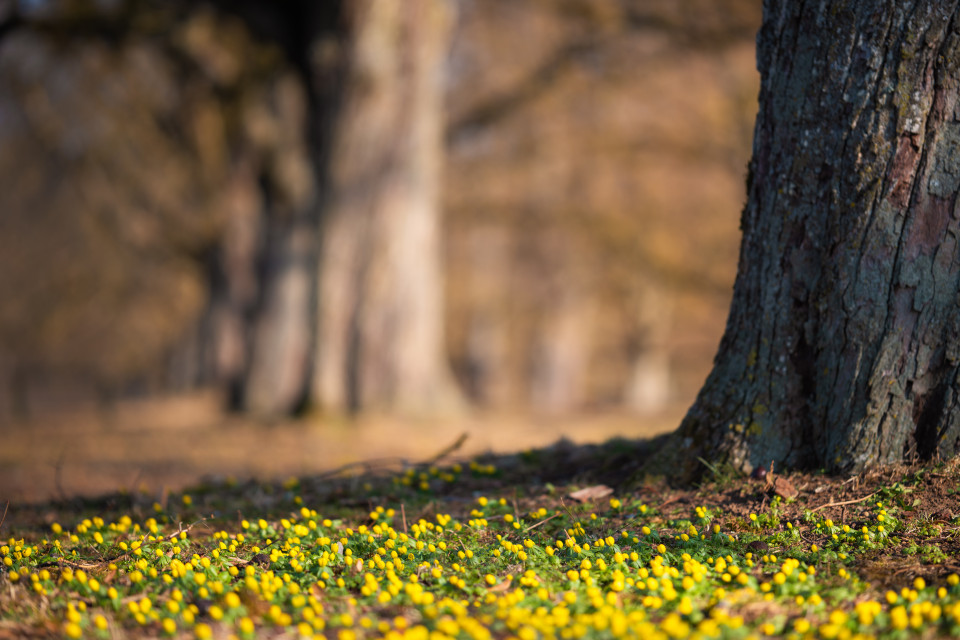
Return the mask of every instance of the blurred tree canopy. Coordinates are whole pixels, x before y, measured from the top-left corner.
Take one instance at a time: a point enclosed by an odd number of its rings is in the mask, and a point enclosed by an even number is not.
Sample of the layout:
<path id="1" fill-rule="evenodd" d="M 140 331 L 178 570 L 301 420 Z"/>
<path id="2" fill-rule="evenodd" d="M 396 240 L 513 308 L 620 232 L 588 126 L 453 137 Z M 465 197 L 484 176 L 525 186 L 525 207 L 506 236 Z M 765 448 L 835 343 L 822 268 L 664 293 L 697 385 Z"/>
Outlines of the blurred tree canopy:
<path id="1" fill-rule="evenodd" d="M 760 8 L 744 0 L 670 2 L 653 0 L 419 0 L 415 2 L 165 2 L 142 0 L 38 0 L 0 3 L 0 296 L 0 413 L 7 416 L 61 401 L 213 386 L 229 389 L 233 406 L 272 415 L 311 407 L 336 413 L 363 410 L 429 412 L 457 407 L 461 396 L 481 405 L 565 411 L 603 404 L 653 409 L 701 381 L 720 333 L 735 269 L 736 231 L 757 88 L 752 52 Z"/>

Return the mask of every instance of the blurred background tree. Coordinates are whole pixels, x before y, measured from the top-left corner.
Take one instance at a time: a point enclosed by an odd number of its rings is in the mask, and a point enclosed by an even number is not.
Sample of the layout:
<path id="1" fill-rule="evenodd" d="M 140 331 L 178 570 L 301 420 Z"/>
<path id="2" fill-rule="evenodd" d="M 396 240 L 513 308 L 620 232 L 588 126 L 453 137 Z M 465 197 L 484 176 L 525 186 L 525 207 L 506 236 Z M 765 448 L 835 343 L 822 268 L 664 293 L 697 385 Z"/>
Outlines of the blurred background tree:
<path id="1" fill-rule="evenodd" d="M 4 419 L 138 395 L 221 388 L 231 406 L 265 417 L 312 409 L 331 414 L 372 411 L 421 415 L 453 411 L 464 405 L 556 414 L 604 407 L 650 412 L 692 397 L 707 372 L 729 304 L 739 239 L 736 228 L 758 91 L 753 48 L 761 7 L 745 0 L 403 0 L 161 2 L 144 0 L 0 0 L 0 414 Z"/>

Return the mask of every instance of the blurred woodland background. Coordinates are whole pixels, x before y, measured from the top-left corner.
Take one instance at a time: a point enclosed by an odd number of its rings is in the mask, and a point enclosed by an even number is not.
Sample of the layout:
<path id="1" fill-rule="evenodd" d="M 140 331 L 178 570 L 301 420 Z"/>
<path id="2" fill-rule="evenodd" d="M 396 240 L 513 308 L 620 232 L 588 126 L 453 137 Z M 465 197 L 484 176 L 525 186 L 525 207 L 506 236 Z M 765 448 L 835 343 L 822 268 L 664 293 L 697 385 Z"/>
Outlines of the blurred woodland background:
<path id="1" fill-rule="evenodd" d="M 91 407 L 107 420 L 124 402 L 213 390 L 230 411 L 259 420 L 301 415 L 322 419 L 360 414 L 418 417 L 452 416 L 480 410 L 554 416 L 610 411 L 649 415 L 690 402 L 708 372 L 726 318 L 739 248 L 739 219 L 759 84 L 753 56 L 761 6 L 753 0 L 218 0 L 0 0 L 0 422 L 7 429 Z"/>

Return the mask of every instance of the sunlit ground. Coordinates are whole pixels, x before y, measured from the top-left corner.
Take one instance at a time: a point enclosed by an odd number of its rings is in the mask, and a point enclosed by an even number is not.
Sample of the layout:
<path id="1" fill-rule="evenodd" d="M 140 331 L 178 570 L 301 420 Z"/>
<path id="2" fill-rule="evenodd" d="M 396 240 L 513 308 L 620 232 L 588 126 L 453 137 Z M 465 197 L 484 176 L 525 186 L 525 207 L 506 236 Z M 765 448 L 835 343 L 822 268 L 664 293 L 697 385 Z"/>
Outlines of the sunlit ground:
<path id="1" fill-rule="evenodd" d="M 404 421 L 370 417 L 352 423 L 313 419 L 265 425 L 219 411 L 220 400 L 210 393 L 129 403 L 117 407 L 108 418 L 91 411 L 39 418 L 28 423 L 3 425 L 0 452 L 0 500 L 22 503 L 81 495 L 91 496 L 118 490 L 157 493 L 182 489 L 205 477 L 278 479 L 319 473 L 360 462 L 392 467 L 431 459 L 467 435 L 452 457 L 461 458 L 487 452 L 511 452 L 550 445 L 563 437 L 578 444 L 601 442 L 615 436 L 642 438 L 670 431 L 678 425 L 687 405 L 680 403 L 655 415 L 597 414 L 558 418 L 475 414 L 444 421 Z"/>

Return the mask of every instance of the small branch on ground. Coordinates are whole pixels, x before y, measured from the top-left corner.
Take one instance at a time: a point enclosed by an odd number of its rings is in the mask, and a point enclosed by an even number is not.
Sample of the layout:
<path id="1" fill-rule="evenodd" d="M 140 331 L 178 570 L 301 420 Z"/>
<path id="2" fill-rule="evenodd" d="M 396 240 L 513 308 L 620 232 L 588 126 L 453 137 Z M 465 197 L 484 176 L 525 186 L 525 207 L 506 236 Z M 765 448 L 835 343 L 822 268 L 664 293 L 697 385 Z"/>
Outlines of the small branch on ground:
<path id="1" fill-rule="evenodd" d="M 409 462 L 406 458 L 398 457 L 388 457 L 383 458 L 351 462 L 325 472 L 311 475 L 312 479 L 320 479 L 333 478 L 339 476 L 347 471 L 358 467 L 367 473 L 377 470 L 377 468 L 384 468 L 391 464 L 398 464 L 402 467 L 407 467 L 411 466 Z"/>
<path id="2" fill-rule="evenodd" d="M 422 463 L 423 466 L 428 466 L 434 464 L 447 457 L 462 447 L 468 437 L 468 433 L 464 432 L 451 444 L 443 449 L 437 454 Z"/>
<path id="3" fill-rule="evenodd" d="M 662 514 L 664 507 L 673 503 L 681 500 L 682 496 L 681 494 L 675 494 L 664 501 L 657 506 Z"/>
<path id="4" fill-rule="evenodd" d="M 856 499 L 844 501 L 834 502 L 830 502 L 815 508 L 811 510 L 811 513 L 830 507 L 848 505 L 857 503 L 862 502 L 866 500 L 880 492 L 878 490 L 866 496 Z"/>
<path id="5" fill-rule="evenodd" d="M 189 532 L 193 527 L 206 522 L 206 518 L 193 522 L 185 528 L 183 528 L 182 522 L 178 523 L 178 530 L 175 532 L 167 536 L 166 539 L 171 540 L 180 536 L 181 533 Z"/>
<path id="6" fill-rule="evenodd" d="M 574 516 L 565 503 L 561 495 L 560 500 L 561 507 L 565 510 L 567 514 L 574 523 L 578 523 L 578 519 Z M 568 539 L 572 537 L 566 528 L 564 528 L 564 532 Z"/>
<path id="7" fill-rule="evenodd" d="M 554 515 L 540 521 L 524 529 L 523 532 L 525 533 L 542 525 L 552 520 L 561 515 L 559 512 Z"/>

